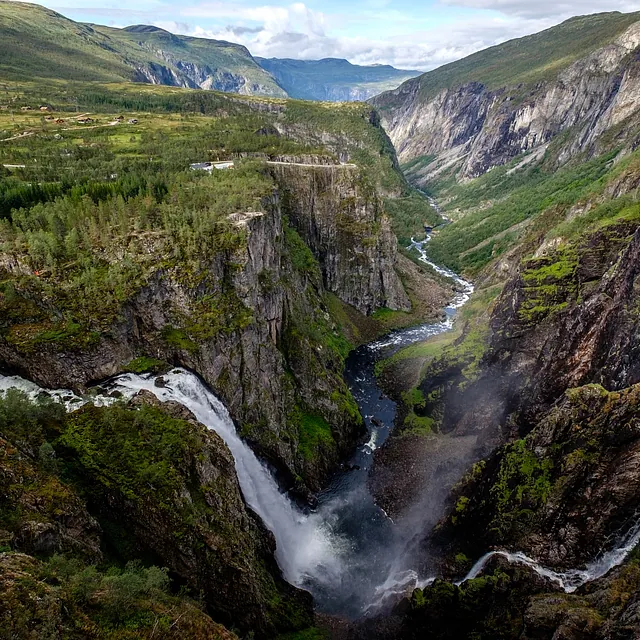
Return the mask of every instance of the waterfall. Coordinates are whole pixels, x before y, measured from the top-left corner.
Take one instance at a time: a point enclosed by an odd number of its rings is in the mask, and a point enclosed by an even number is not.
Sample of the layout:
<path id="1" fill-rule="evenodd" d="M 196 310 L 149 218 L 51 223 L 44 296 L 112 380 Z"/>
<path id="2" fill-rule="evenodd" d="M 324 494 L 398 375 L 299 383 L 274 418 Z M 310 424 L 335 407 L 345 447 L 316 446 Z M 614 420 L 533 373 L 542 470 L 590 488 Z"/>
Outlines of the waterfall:
<path id="1" fill-rule="evenodd" d="M 89 402 L 102 406 L 116 403 L 119 397 L 131 398 L 142 390 L 152 392 L 160 401 L 175 401 L 189 409 L 201 423 L 221 436 L 233 454 L 239 482 L 246 502 L 258 514 L 273 533 L 277 543 L 276 557 L 286 579 L 297 586 L 310 588 L 315 594 L 330 593 L 334 599 L 359 596 L 353 610 L 361 614 L 374 613 L 416 588 L 426 588 L 435 578 L 420 580 L 417 573 L 385 557 L 385 544 L 383 538 L 375 541 L 377 553 L 369 551 L 360 557 L 354 542 L 344 539 L 333 531 L 337 518 L 345 517 L 339 510 L 352 511 L 355 507 L 354 492 L 332 496 L 317 513 L 304 514 L 281 492 L 271 472 L 239 437 L 227 410 L 197 376 L 183 369 L 176 369 L 163 377 L 165 386 L 155 386 L 155 376 L 127 374 L 114 378 L 98 392 L 82 398 L 67 390 L 44 390 L 33 383 L 18 377 L 0 377 L 0 393 L 10 388 L 18 388 L 34 399 L 45 393 L 72 411 Z M 458 585 L 479 576 L 493 557 L 502 556 L 510 562 L 524 564 L 570 594 L 586 583 L 596 580 L 624 562 L 640 541 L 640 519 L 636 517 L 633 526 L 612 549 L 601 554 L 584 568 L 558 572 L 545 567 L 522 552 L 492 551 L 481 558 Z M 371 572 L 370 579 L 361 580 L 363 571 Z"/>
<path id="2" fill-rule="evenodd" d="M 193 373 L 181 369 L 175 369 L 164 377 L 165 387 L 154 386 L 155 376 L 126 374 L 111 380 L 108 385 L 108 393 L 93 395 L 88 400 L 98 405 L 108 405 L 117 401 L 111 394 L 130 398 L 143 390 L 153 393 L 160 401 L 175 401 L 189 409 L 202 424 L 214 431 L 222 438 L 233 454 L 239 483 L 246 502 L 262 519 L 274 535 L 277 543 L 276 557 L 286 579 L 293 584 L 302 586 L 310 577 L 321 583 L 337 579 L 340 569 L 339 540 L 332 536 L 330 528 L 317 514 L 305 515 L 281 492 L 272 474 L 258 459 L 250 448 L 240 438 L 226 408 Z M 44 391 L 37 385 L 17 377 L 0 377 L 0 392 L 14 386 L 34 398 Z M 77 408 L 88 401 L 66 390 L 46 391 L 54 399 L 65 404 L 68 409 Z"/>

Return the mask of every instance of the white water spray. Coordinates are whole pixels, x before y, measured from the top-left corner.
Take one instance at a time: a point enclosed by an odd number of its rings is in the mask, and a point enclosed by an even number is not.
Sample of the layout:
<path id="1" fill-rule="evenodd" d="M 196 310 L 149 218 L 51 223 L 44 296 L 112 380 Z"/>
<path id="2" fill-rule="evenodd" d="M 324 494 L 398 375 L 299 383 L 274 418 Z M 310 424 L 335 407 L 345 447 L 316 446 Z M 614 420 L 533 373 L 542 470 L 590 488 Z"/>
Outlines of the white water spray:
<path id="1" fill-rule="evenodd" d="M 310 577 L 321 583 L 337 580 L 341 567 L 339 541 L 331 534 L 330 525 L 316 514 L 305 515 L 281 492 L 272 474 L 258 459 L 250 448 L 238 436 L 234 425 L 225 407 L 194 374 L 181 369 L 175 369 L 164 377 L 165 387 L 154 386 L 155 376 L 122 375 L 109 382 L 110 393 L 116 391 L 127 399 L 143 390 L 153 393 L 160 401 L 175 401 L 189 409 L 201 423 L 220 435 L 232 452 L 240 485 L 246 502 L 262 519 L 275 536 L 277 544 L 276 558 L 288 582 L 301 586 Z M 33 398 L 45 393 L 71 410 L 76 409 L 90 401 L 98 405 L 113 404 L 117 399 L 108 394 L 80 398 L 68 390 L 45 391 L 36 385 L 19 377 L 0 377 L 0 391 L 13 387 L 23 391 Z"/>

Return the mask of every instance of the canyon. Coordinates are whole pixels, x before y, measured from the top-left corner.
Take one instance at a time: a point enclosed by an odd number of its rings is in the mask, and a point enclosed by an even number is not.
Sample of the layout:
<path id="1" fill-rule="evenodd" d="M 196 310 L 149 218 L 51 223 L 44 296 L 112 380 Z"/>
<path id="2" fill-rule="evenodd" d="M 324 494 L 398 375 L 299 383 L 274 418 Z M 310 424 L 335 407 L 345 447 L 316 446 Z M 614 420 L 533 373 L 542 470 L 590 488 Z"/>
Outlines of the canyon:
<path id="1" fill-rule="evenodd" d="M 587 16 L 420 76 L 364 104 L 331 105 L 137 85 L 129 91 L 95 83 L 78 94 L 95 118 L 112 121 L 135 104 L 136 121 L 123 138 L 117 126 L 84 132 L 72 141 L 25 110 L 19 126 L 33 133 L 8 148 L 0 195 L 0 547 L 1 625 L 17 637 L 153 637 L 157 629 L 174 638 L 561 638 L 572 640 L 638 637 L 638 611 L 640 310 L 640 123 L 634 103 L 637 92 L 638 14 Z M 51 86 L 52 107 L 67 118 L 76 105 Z M 204 160 L 230 162 L 233 168 L 207 173 L 188 168 Z M 36 100 L 26 85 L 19 100 L 26 105 Z"/>

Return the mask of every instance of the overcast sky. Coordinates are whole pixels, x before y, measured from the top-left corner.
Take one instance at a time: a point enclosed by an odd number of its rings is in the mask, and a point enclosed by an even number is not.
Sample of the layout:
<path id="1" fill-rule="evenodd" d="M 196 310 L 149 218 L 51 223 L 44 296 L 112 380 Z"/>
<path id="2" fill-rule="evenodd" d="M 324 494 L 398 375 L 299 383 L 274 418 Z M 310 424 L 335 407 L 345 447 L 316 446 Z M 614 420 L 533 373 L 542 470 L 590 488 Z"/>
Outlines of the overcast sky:
<path id="1" fill-rule="evenodd" d="M 232 41 L 244 44 L 256 56 L 313 59 L 328 57 L 342 57 L 358 64 L 386 63 L 400 68 L 428 70 L 500 42 L 542 30 L 575 15 L 616 10 L 626 12 L 640 10 L 640 0 L 425 0 L 421 2 L 380 0 L 310 0 L 292 3 L 273 0 L 267 4 L 252 0 L 233 0 L 226 2 L 187 0 L 135 0 L 129 3 L 111 0 L 46 0 L 43 4 L 73 19 L 121 27 L 133 24 L 153 24 L 177 33 Z"/>

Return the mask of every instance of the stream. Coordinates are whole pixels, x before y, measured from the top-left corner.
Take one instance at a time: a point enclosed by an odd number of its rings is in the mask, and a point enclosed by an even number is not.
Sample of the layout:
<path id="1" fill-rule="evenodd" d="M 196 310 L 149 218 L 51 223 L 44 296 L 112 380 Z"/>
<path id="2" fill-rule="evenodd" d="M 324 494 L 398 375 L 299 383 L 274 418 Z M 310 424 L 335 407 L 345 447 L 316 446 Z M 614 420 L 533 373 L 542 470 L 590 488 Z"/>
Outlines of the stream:
<path id="1" fill-rule="evenodd" d="M 281 492 L 273 475 L 240 438 L 226 408 L 195 374 L 178 368 L 163 376 L 164 386 L 155 386 L 156 376 L 127 374 L 119 376 L 95 389 L 87 398 L 81 398 L 66 390 L 47 391 L 71 411 L 89 401 L 102 406 L 118 401 L 113 396 L 132 397 L 142 390 L 147 390 L 163 401 L 173 400 L 186 406 L 199 421 L 222 436 L 234 456 L 239 482 L 246 502 L 258 513 L 275 536 L 277 544 L 276 557 L 286 580 L 312 593 L 319 611 L 352 619 L 380 611 L 416 587 L 428 584 L 434 579 L 418 575 L 412 551 L 417 527 L 433 518 L 433 514 L 418 512 L 411 529 L 397 525 L 374 503 L 367 481 L 375 450 L 387 440 L 394 424 L 397 405 L 381 391 L 374 374 L 375 363 L 380 359 L 388 357 L 404 347 L 450 330 L 457 310 L 469 300 L 474 287 L 452 272 L 429 261 L 425 251 L 427 240 L 411 244 L 426 264 L 456 283 L 457 295 L 445 311 L 444 321 L 393 332 L 382 339 L 359 348 L 351 354 L 346 363 L 346 378 L 366 422 L 368 438 L 318 498 L 317 506 L 311 511 L 303 511 Z M 586 582 L 601 576 L 613 567 L 621 564 L 640 539 L 640 521 L 621 538 L 616 547 L 582 570 L 557 573 L 545 568 L 521 553 L 493 552 L 480 559 L 465 580 L 476 577 L 494 555 L 504 555 L 509 561 L 525 564 L 570 592 Z M 36 385 L 17 377 L 0 377 L 0 392 L 14 386 L 35 397 L 44 391 Z"/>

